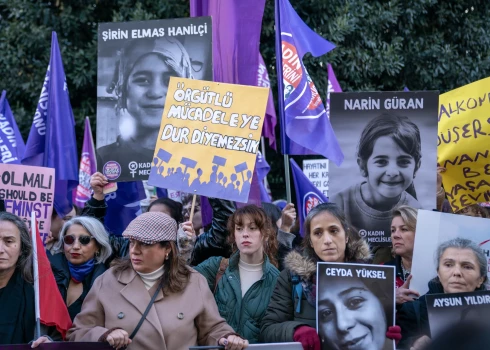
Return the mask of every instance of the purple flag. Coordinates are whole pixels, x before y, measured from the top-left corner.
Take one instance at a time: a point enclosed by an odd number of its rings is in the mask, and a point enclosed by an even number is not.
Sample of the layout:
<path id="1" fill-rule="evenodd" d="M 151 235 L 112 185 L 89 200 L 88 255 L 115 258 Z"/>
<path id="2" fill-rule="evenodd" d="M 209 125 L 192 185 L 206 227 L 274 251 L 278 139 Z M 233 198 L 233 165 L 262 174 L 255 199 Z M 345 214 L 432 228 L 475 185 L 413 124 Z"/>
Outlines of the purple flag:
<path id="1" fill-rule="evenodd" d="M 326 100 L 326 108 L 327 116 L 329 119 L 330 115 L 330 93 L 333 92 L 342 92 L 342 90 L 338 82 L 332 67 L 330 63 L 327 64 L 328 80 L 328 86 Z"/>
<path id="2" fill-rule="evenodd" d="M 293 159 L 290 159 L 297 201 L 297 210 L 299 215 L 300 223 L 300 232 L 303 236 L 304 222 L 306 217 L 310 210 L 319 204 L 323 203 L 328 202 L 328 198 L 327 198 L 312 184 L 299 167 Z"/>
<path id="3" fill-rule="evenodd" d="M 143 183 L 139 180 L 134 182 L 121 182 L 117 183 L 118 187 L 117 191 L 106 195 L 105 199 L 107 206 L 107 212 L 104 220 L 106 228 L 112 233 L 116 235 L 122 235 L 123 232 L 132 220 L 141 214 L 141 208 L 140 201 L 146 198 L 146 195 Z"/>
<path id="4" fill-rule="evenodd" d="M 207 197 L 203 196 L 200 196 L 201 215 L 202 219 L 202 223 L 203 227 L 205 227 L 212 223 L 213 215 L 213 211 L 211 206 Z"/>
<path id="5" fill-rule="evenodd" d="M 63 217 L 72 210 L 72 191 L 78 186 L 78 165 L 74 117 L 70 103 L 64 70 L 56 33 L 52 32 L 52 36 L 50 61 L 26 146 L 27 147 L 21 164 L 54 168 L 56 176 L 54 206 L 59 216 Z"/>
<path id="6" fill-rule="evenodd" d="M 265 157 L 262 156 L 261 152 L 258 152 L 255 167 L 257 174 L 259 184 L 261 201 L 264 202 L 271 203 L 271 198 L 265 186 L 264 179 L 265 181 L 266 177 L 270 170 L 270 167 L 265 158 Z"/>
<path id="7" fill-rule="evenodd" d="M 406 87 L 404 87 L 404 91 L 407 92 L 411 91 Z"/>
<path id="8" fill-rule="evenodd" d="M 294 10 L 288 0 L 276 0 L 276 53 L 282 53 L 282 55 L 277 54 L 277 64 L 278 76 L 283 78 L 278 80 L 280 111 L 283 123 L 282 130 L 293 141 L 306 148 L 331 160 L 339 166 L 342 162 L 344 157 L 328 118 L 320 96 L 302 61 L 303 56 L 309 52 L 316 58 L 334 49 L 335 46 L 314 32 L 305 24 Z M 288 154 L 287 144 L 283 143 L 283 153 Z"/>
<path id="9" fill-rule="evenodd" d="M 269 96 L 266 111 L 262 132 L 262 136 L 268 138 L 270 147 L 277 151 L 275 132 L 275 128 L 277 123 L 277 119 L 275 110 L 274 105 L 272 90 L 269 90 Z M 267 68 L 264 62 L 262 55 L 259 54 L 259 66 L 258 71 L 257 86 L 270 88 L 270 82 L 268 73 Z"/>
<path id="10" fill-rule="evenodd" d="M 6 91 L 2 91 L 0 99 L 0 148 L 1 156 L 0 163 L 7 164 L 20 164 L 25 150 L 25 144 L 20 132 L 6 97 Z"/>
<path id="11" fill-rule="evenodd" d="M 85 206 L 85 202 L 91 198 L 92 192 L 90 185 L 90 177 L 97 171 L 95 153 L 95 149 L 91 129 L 89 117 L 86 117 L 85 122 L 84 138 L 83 143 L 79 171 L 79 184 L 74 194 L 74 204 L 82 208 Z"/>
<path id="12" fill-rule="evenodd" d="M 214 81 L 228 83 L 256 86 L 259 61 L 259 49 L 262 20 L 265 4 L 265 0 L 243 1 L 217 0 L 190 0 L 191 17 L 212 16 L 213 24 L 213 65 Z"/>

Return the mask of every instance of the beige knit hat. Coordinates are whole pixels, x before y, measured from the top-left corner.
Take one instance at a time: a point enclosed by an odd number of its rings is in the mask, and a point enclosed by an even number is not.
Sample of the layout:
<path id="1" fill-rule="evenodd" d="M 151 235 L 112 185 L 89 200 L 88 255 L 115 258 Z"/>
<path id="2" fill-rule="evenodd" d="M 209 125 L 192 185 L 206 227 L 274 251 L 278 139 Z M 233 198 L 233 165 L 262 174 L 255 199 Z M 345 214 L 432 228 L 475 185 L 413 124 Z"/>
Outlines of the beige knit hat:
<path id="1" fill-rule="evenodd" d="M 152 244 L 164 241 L 176 241 L 177 237 L 177 231 L 178 227 L 176 221 L 168 215 L 160 212 L 148 212 L 140 215 L 131 222 L 123 233 L 123 237 L 141 242 L 147 244 Z"/>

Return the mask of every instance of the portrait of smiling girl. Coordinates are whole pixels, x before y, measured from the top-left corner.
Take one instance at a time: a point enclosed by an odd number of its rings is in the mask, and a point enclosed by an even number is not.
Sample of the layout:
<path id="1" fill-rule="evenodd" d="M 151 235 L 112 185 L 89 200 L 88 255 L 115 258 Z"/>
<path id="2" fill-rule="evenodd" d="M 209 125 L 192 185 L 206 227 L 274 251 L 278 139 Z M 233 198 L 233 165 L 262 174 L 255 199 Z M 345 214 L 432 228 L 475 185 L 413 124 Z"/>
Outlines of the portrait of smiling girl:
<path id="1" fill-rule="evenodd" d="M 391 211 L 395 206 L 407 205 L 417 209 L 422 207 L 414 196 L 413 182 L 421 165 L 422 153 L 420 132 L 418 126 L 407 117 L 388 113 L 383 113 L 369 122 L 362 132 L 357 149 L 357 162 L 363 181 L 344 189 L 333 196 L 332 201 L 342 208 L 353 225 L 362 231 L 385 231 L 385 236 L 389 236 L 391 220 Z"/>

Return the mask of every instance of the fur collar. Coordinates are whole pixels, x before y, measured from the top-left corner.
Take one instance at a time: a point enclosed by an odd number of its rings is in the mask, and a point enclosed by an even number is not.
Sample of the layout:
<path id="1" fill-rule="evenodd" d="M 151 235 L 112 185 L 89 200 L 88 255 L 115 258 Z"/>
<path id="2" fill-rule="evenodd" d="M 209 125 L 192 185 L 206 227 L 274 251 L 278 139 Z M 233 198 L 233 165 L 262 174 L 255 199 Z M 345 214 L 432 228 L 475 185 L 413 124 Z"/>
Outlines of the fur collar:
<path id="1" fill-rule="evenodd" d="M 316 274 L 316 267 L 318 259 L 315 257 L 309 257 L 297 251 L 292 251 L 284 258 L 285 266 L 292 274 L 297 275 L 303 279 L 309 279 L 312 275 Z M 345 262 L 356 262 L 360 263 L 369 261 L 371 257 L 369 246 L 363 239 L 360 239 L 348 244 L 348 249 L 351 253 L 352 258 Z"/>

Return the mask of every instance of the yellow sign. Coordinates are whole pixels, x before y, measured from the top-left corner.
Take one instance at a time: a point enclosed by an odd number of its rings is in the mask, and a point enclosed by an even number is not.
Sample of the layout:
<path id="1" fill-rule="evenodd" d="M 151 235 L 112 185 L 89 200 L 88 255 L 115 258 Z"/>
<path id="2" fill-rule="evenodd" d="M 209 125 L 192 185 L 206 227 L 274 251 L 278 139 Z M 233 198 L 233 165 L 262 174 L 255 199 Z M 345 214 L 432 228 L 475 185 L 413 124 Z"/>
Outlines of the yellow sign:
<path id="1" fill-rule="evenodd" d="M 269 91 L 267 88 L 228 84 L 172 77 L 170 81 L 149 180 L 150 185 L 213 197 L 242 202 L 247 202 L 253 175 L 258 150 Z"/>
<path id="2" fill-rule="evenodd" d="M 442 173 L 444 187 L 448 198 L 453 210 L 457 211 L 472 204 L 490 201 L 490 77 L 489 77 L 451 91 L 440 96 L 440 105 L 438 131 L 438 165 L 447 168 L 446 172 Z"/>

